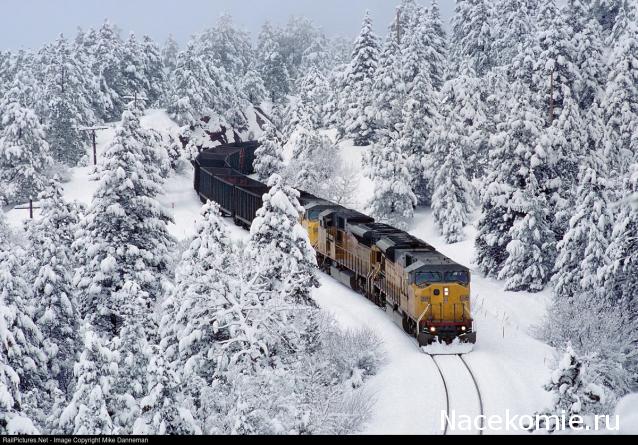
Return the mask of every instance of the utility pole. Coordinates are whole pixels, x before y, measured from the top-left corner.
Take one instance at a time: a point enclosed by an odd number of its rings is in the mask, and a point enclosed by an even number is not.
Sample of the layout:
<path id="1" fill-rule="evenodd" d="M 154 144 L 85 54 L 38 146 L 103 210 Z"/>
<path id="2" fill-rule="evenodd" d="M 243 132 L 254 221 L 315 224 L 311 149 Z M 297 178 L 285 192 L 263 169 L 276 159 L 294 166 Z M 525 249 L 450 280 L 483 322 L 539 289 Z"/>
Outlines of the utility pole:
<path id="1" fill-rule="evenodd" d="M 96 140 L 96 131 L 99 130 L 107 129 L 110 127 L 106 126 L 93 126 L 91 127 L 82 127 L 78 129 L 81 131 L 86 131 L 91 132 L 92 141 L 93 155 L 93 165 L 97 165 L 97 161 Z"/>
<path id="2" fill-rule="evenodd" d="M 29 218 L 32 219 L 33 219 L 34 215 L 33 209 L 40 209 L 40 207 L 36 206 L 33 205 L 33 200 L 31 196 L 30 195 L 28 206 L 26 205 L 22 207 L 15 207 L 15 209 L 20 209 L 29 210 Z"/>
<path id="3" fill-rule="evenodd" d="M 145 102 L 147 97 L 141 96 L 138 97 L 138 94 L 136 90 L 133 95 L 129 95 L 121 96 L 125 99 L 132 99 L 134 103 L 134 107 L 137 108 L 137 104 L 138 100 Z"/>

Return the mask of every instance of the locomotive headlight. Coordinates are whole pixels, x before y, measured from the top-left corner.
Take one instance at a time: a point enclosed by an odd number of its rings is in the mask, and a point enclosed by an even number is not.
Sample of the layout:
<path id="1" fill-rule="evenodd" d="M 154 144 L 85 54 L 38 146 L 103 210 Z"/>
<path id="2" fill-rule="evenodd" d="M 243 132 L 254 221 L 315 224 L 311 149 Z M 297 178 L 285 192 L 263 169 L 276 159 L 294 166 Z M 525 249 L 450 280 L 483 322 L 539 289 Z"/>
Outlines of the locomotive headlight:
<path id="1" fill-rule="evenodd" d="M 436 328 L 433 326 L 431 327 L 430 328 L 430 332 L 432 333 L 436 332 Z"/>
<path id="2" fill-rule="evenodd" d="M 462 331 L 466 331 L 466 326 L 462 326 L 461 329 Z"/>

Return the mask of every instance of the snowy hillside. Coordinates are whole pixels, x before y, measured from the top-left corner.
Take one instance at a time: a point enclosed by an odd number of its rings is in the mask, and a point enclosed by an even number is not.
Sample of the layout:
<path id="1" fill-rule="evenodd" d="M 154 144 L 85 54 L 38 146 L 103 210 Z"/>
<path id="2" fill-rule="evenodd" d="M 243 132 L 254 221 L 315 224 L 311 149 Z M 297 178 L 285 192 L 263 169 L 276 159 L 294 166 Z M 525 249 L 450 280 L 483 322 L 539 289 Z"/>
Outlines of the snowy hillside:
<path id="1" fill-rule="evenodd" d="M 530 328 L 538 322 L 544 313 L 547 295 L 505 292 L 501 283 L 481 277 L 479 273 L 474 273 L 472 287 L 473 308 L 479 339 L 474 350 L 467 359 L 475 372 L 484 397 L 485 415 L 498 414 L 505 415 L 505 410 L 521 415 L 539 410 L 548 403 L 548 394 L 541 388 L 549 373 L 545 365 L 552 356 L 551 349 L 531 337 Z M 349 328 L 371 328 L 382 340 L 387 359 L 380 372 L 366 384 L 375 401 L 375 409 L 364 432 L 379 434 L 438 434 L 441 428 L 440 413 L 445 403 L 441 382 L 430 357 L 422 352 L 414 339 L 409 337 L 388 315 L 363 297 L 326 276 L 322 276 L 320 288 L 315 291 L 314 296 L 322 308 L 332 313 L 343 326 Z M 180 240 L 185 240 L 194 235 L 200 215 L 201 203 L 193 189 L 192 169 L 188 168 L 168 178 L 158 199 L 176 223 L 167 226 L 171 233 Z M 472 229 L 468 227 L 468 241 L 447 246 L 435 231 L 428 211 L 416 216 L 410 232 L 432 244 L 441 251 L 462 264 L 471 265 L 472 247 Z M 91 179 L 92 167 L 78 167 L 71 170 L 71 180 L 63 185 L 65 198 L 90 204 L 97 182 Z M 174 132 L 177 128 L 163 110 L 149 110 L 141 120 L 144 126 L 163 132 Z M 6 217 L 17 229 L 28 217 L 28 210 L 10 210 Z M 350 162 L 358 162 L 361 148 L 345 143 L 340 154 Z M 105 130 L 99 133 L 97 153 L 99 157 L 114 136 L 113 130 Z M 249 233 L 226 220 L 228 229 L 239 239 L 246 239 Z M 370 196 L 369 184 L 362 178 L 360 196 L 366 199 Z M 413 416 L 415 407 L 419 407 L 420 416 L 417 422 Z"/>

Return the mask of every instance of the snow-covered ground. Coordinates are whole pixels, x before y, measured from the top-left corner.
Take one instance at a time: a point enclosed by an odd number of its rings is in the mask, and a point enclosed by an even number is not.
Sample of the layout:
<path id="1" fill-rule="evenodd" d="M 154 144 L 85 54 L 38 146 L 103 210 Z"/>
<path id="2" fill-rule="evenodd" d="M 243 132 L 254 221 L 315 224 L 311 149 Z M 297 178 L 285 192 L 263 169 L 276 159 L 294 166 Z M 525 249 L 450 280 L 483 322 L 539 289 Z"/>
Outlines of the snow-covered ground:
<path id="1" fill-rule="evenodd" d="M 473 351 L 467 355 L 467 361 L 474 372 L 482 392 L 485 414 L 529 414 L 546 406 L 550 399 L 541 387 L 549 374 L 545 364 L 552 358 L 552 349 L 532 337 L 531 329 L 541 321 L 549 296 L 548 292 L 533 294 L 504 292 L 502 283 L 481 277 L 476 270 L 473 275 L 472 295 L 478 342 Z M 365 433 L 418 434 L 437 434 L 441 432 L 441 410 L 445 410 L 445 395 L 442 382 L 432 358 L 421 351 L 415 340 L 406 335 L 386 313 L 361 296 L 326 276 L 321 276 L 321 288 L 316 290 L 315 297 L 321 306 L 332 313 L 343 326 L 350 328 L 369 327 L 379 336 L 386 352 L 386 361 L 380 372 L 365 384 L 377 403 L 367 427 Z M 169 231 L 181 241 L 192 235 L 201 204 L 193 189 L 191 168 L 167 178 L 160 201 L 175 219 Z M 467 227 L 467 241 L 448 246 L 435 231 L 429 211 L 418 212 L 409 230 L 458 262 L 472 268 L 474 227 Z M 91 166 L 72 169 L 69 182 L 64 184 L 65 197 L 89 204 L 98 182 L 91 180 Z M 467 378 L 457 377 L 448 376 L 456 406 L 475 404 L 475 392 Z M 143 125 L 162 131 L 176 132 L 177 127 L 162 110 L 149 110 L 142 121 Z M 343 161 L 358 163 L 365 148 L 355 147 L 346 142 L 341 144 Z M 361 177 L 358 209 L 362 209 L 372 193 L 371 181 Z M 14 209 L 7 212 L 8 221 L 18 227 L 28 216 L 28 211 Z M 113 137 L 113 128 L 98 132 L 98 157 Z M 234 236 L 244 237 L 248 234 L 228 221 Z"/>

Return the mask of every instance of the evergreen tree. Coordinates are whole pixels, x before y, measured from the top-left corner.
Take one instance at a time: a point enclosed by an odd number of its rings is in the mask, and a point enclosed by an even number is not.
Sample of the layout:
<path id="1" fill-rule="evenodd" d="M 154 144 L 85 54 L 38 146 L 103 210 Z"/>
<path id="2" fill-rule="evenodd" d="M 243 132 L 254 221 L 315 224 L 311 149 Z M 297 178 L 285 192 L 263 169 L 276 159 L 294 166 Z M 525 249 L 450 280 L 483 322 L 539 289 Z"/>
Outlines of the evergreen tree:
<path id="1" fill-rule="evenodd" d="M 275 31 L 268 21 L 263 26 L 258 38 L 257 58 L 258 56 L 257 68 L 264 82 L 265 87 L 269 94 L 270 100 L 274 103 L 279 103 L 284 101 L 291 88 L 291 80 Z"/>
<path id="2" fill-rule="evenodd" d="M 69 434 L 86 435 L 112 434 L 114 431 L 112 418 L 107 408 L 106 402 L 109 388 L 113 378 L 112 374 L 115 361 L 113 354 L 104 344 L 103 340 L 86 326 L 82 327 L 81 336 L 84 343 L 83 351 L 74 368 L 74 373 L 76 381 L 72 400 L 61 415 L 59 423 L 61 429 Z"/>
<path id="3" fill-rule="evenodd" d="M 179 396 L 180 383 L 176 374 L 158 351 L 154 351 L 151 355 L 151 361 L 148 367 L 148 382 L 149 392 L 140 402 L 141 413 L 134 425 L 133 434 L 144 435 L 188 435 L 201 434 L 202 430 L 197 424 L 190 410 L 180 405 Z"/>
<path id="4" fill-rule="evenodd" d="M 636 22 L 636 7 L 629 3 L 625 3 L 620 9 L 614 30 L 615 36 L 614 45 L 609 58 L 608 65 L 610 69 L 607 81 L 602 108 L 603 122 L 605 130 L 605 144 L 604 148 L 605 156 L 612 167 L 618 174 L 622 175 L 626 172 L 629 165 L 636 160 L 637 147 L 633 129 L 638 125 L 636 120 L 638 116 L 638 65 L 635 60 L 635 55 L 638 48 L 638 30 Z"/>
<path id="5" fill-rule="evenodd" d="M 24 404 L 25 411 L 30 415 L 40 416 L 39 409 L 45 409 L 46 395 L 45 384 L 47 380 L 46 354 L 43 348 L 43 336 L 41 331 L 34 321 L 34 308 L 30 289 L 25 278 L 24 259 L 24 252 L 17 246 L 9 251 L 0 252 L 0 293 L 4 309 L 3 329 L 7 330 L 13 341 L 3 344 L 3 354 L 6 358 L 8 365 L 14 370 L 18 377 L 20 393 L 29 401 Z"/>
<path id="6" fill-rule="evenodd" d="M 256 106 L 260 106 L 262 102 L 266 99 L 268 94 L 263 80 L 258 72 L 251 68 L 245 74 L 241 80 L 239 85 L 239 89 L 242 94 L 245 95 L 249 102 Z"/>
<path id="7" fill-rule="evenodd" d="M 173 93 L 167 110 L 172 119 L 181 125 L 194 125 L 198 123 L 202 117 L 210 114 L 212 97 L 209 93 L 208 84 L 208 72 L 204 63 L 200 57 L 196 56 L 193 42 L 190 42 L 184 52 L 179 53 L 177 60 L 177 66 L 174 72 L 171 82 L 173 85 Z"/>
<path id="8" fill-rule="evenodd" d="M 162 49 L 162 58 L 163 64 L 168 73 L 169 73 L 175 70 L 177 66 L 177 58 L 179 51 L 179 45 L 175 40 L 172 34 L 169 35 Z"/>
<path id="9" fill-rule="evenodd" d="M 132 31 L 122 46 L 119 63 L 121 67 L 121 83 L 118 87 L 118 92 L 123 95 L 137 95 L 141 97 L 146 97 L 146 94 L 150 87 L 149 80 L 146 76 L 145 68 L 145 57 L 143 50 L 134 33 Z"/>
<path id="10" fill-rule="evenodd" d="M 573 45 L 576 51 L 576 56 L 574 62 L 580 73 L 580 76 L 573 93 L 579 104 L 581 110 L 587 110 L 591 106 L 603 87 L 607 71 L 603 60 L 604 42 L 602 28 L 595 18 L 591 0 L 569 0 L 565 13 L 568 23 L 571 24 Z"/>
<path id="11" fill-rule="evenodd" d="M 437 121 L 438 95 L 434 90 L 426 71 L 420 71 L 414 80 L 412 88 L 403 108 L 403 125 L 399 134 L 398 145 L 406 159 L 408 169 L 410 173 L 412 189 L 420 204 L 430 204 L 431 188 L 429 183 L 434 179 L 426 174 L 425 166 L 430 166 L 432 162 L 428 139 Z"/>
<path id="12" fill-rule="evenodd" d="M 70 48 L 64 37 L 60 36 L 52 49 L 52 61 L 45 71 L 45 83 L 43 100 L 47 104 L 44 111 L 47 130 L 47 140 L 50 145 L 51 155 L 55 161 L 74 167 L 86 153 L 84 142 L 84 136 L 79 129 L 84 125 L 88 125 L 94 122 L 95 116 L 87 99 L 92 91 L 87 89 L 87 83 L 83 78 L 87 73 L 84 67 L 80 67 L 74 58 Z"/>
<path id="13" fill-rule="evenodd" d="M 373 96 L 372 88 L 379 58 L 379 46 L 377 38 L 372 29 L 372 21 L 370 15 L 366 13 L 361 31 L 355 42 L 350 65 L 345 80 L 346 107 L 344 128 L 347 136 L 353 138 L 356 145 L 369 145 L 374 137 L 375 127 L 375 117 L 376 113 L 373 106 Z"/>
<path id="14" fill-rule="evenodd" d="M 525 189 L 515 191 L 512 196 L 510 206 L 516 216 L 509 234 L 510 240 L 506 248 L 508 255 L 497 278 L 506 280 L 505 290 L 518 291 L 524 290 L 532 292 L 542 291 L 549 280 L 555 256 L 554 252 L 555 246 L 554 235 L 547 221 L 548 217 L 547 206 L 544 197 L 540 192 L 533 170 L 531 169 Z"/>
<path id="15" fill-rule="evenodd" d="M 431 5 L 427 19 L 427 27 L 428 31 L 431 35 L 431 42 L 429 51 L 428 51 L 430 63 L 430 76 L 432 84 L 437 91 L 440 91 L 444 83 L 448 62 L 448 52 L 447 35 L 444 29 L 439 9 L 438 0 L 432 0 Z"/>
<path id="16" fill-rule="evenodd" d="M 520 51 L 535 37 L 535 17 L 528 14 L 528 10 L 526 6 L 528 0 L 497 0 L 494 7 L 495 13 L 493 17 L 493 38 L 490 46 L 494 56 L 493 63 L 497 66 L 507 66 L 511 64 L 514 59 L 520 55 Z"/>
<path id="17" fill-rule="evenodd" d="M 0 434 L 38 434 L 37 430 L 25 412 L 22 401 L 21 386 L 23 382 L 18 371 L 22 372 L 22 366 L 18 359 L 22 352 L 24 338 L 16 337 L 22 333 L 15 329 L 16 322 L 25 318 L 25 314 L 19 312 L 25 308 L 15 305 L 16 293 L 26 290 L 24 284 L 19 282 L 15 274 L 15 260 L 2 244 L 0 252 Z M 1 227 L 4 223 L 2 214 L 0 214 L 0 230 L 6 227 Z M 0 231 L 0 237 L 6 233 Z M 35 367 L 38 360 L 32 363 Z"/>
<path id="18" fill-rule="evenodd" d="M 464 240 L 463 228 L 470 222 L 472 209 L 471 200 L 471 186 L 465 176 L 466 172 L 460 147 L 456 145 L 448 152 L 444 162 L 436 174 L 434 181 L 434 191 L 432 199 L 433 216 L 440 232 L 449 244 Z"/>
<path id="19" fill-rule="evenodd" d="M 276 288 L 287 302 L 299 303 L 311 306 L 316 305 L 310 295 L 310 288 L 319 286 L 316 274 L 317 265 L 316 257 L 305 231 L 299 223 L 299 217 L 304 208 L 298 202 L 299 192 L 284 184 L 280 176 L 275 173 L 268 181 L 269 191 L 263 198 L 263 204 L 251 226 L 251 238 L 247 248 L 252 259 L 258 263 L 263 279 L 270 283 L 271 288 Z"/>
<path id="20" fill-rule="evenodd" d="M 101 179 L 86 218 L 83 222 L 74 247 L 82 259 L 74 280 L 80 290 L 79 299 L 82 316 L 88 316 L 94 330 L 114 336 L 118 335 L 122 320 L 123 301 L 119 300 L 119 292 L 126 281 L 133 281 L 138 283 L 147 296 L 147 308 L 151 309 L 154 303 L 161 296 L 166 274 L 170 265 L 170 248 L 174 243 L 165 226 L 171 219 L 155 199 L 160 192 L 160 183 L 156 182 L 157 167 L 145 163 L 144 146 L 147 142 L 141 133 L 139 120 L 135 113 L 127 110 L 123 113 L 121 125 L 117 128 L 115 138 L 105 152 Z"/>
<path id="21" fill-rule="evenodd" d="M 91 51 L 92 52 L 93 72 L 97 79 L 100 91 L 101 98 L 98 102 L 105 107 L 99 111 L 101 118 L 108 121 L 117 119 L 122 112 L 124 103 L 122 97 L 131 92 L 121 90 L 125 86 L 124 77 L 124 72 L 122 71 L 123 51 L 123 45 L 114 27 L 109 21 L 105 21 L 104 23 L 96 33 L 94 46 Z"/>
<path id="22" fill-rule="evenodd" d="M 417 199 L 412 191 L 410 177 L 405 157 L 395 142 L 388 140 L 381 143 L 374 145 L 365 160 L 366 169 L 365 174 L 374 182 L 374 194 L 368 205 L 370 215 L 374 218 L 399 228 L 406 228 L 408 220 L 412 218 Z"/>
<path id="23" fill-rule="evenodd" d="M 553 394 L 553 407 L 546 412 L 540 413 L 542 421 L 540 427 L 552 432 L 559 426 L 556 422 L 561 416 L 574 416 L 578 415 L 582 417 L 588 414 L 600 414 L 604 399 L 604 392 L 601 387 L 592 382 L 582 358 L 576 354 L 570 344 L 568 344 L 557 367 L 553 372 L 550 381 L 545 385 L 545 389 Z M 579 427 L 583 427 L 582 423 Z"/>
<path id="24" fill-rule="evenodd" d="M 176 271 L 176 286 L 162 320 L 163 328 L 161 348 L 172 369 L 176 371 L 186 397 L 191 400 L 191 404 L 196 410 L 202 405 L 201 394 L 204 387 L 213 383 L 213 379 L 217 372 L 218 362 L 222 344 L 235 337 L 234 318 L 237 310 L 242 309 L 235 306 L 234 293 L 235 277 L 239 269 L 235 256 L 234 246 L 226 229 L 222 222 L 217 204 L 209 203 L 202 207 L 200 219 L 196 227 L 196 234 L 183 254 Z"/>
<path id="25" fill-rule="evenodd" d="M 255 152 L 255 158 L 253 166 L 259 180 L 266 181 L 273 173 L 280 173 L 283 169 L 283 161 L 282 152 L 283 150 L 275 129 L 271 124 L 267 124 L 259 141 L 260 145 Z"/>
<path id="26" fill-rule="evenodd" d="M 54 181 L 40 196 L 41 218 L 28 225 L 27 235 L 33 256 L 31 268 L 34 272 L 35 277 L 33 297 L 37 303 L 33 318 L 43 335 L 43 347 L 46 352 L 46 363 L 47 374 L 55 387 L 59 388 L 65 397 L 72 383 L 73 375 L 73 365 L 76 360 L 79 346 L 74 336 L 79 330 L 79 315 L 71 280 L 72 261 L 69 257 L 71 244 L 75 226 L 78 222 L 77 215 L 73 206 L 64 202 L 60 185 Z"/>
<path id="27" fill-rule="evenodd" d="M 541 149 L 539 142 L 543 121 L 531 104 L 529 91 L 522 81 L 518 81 L 509 89 L 503 91 L 504 97 L 510 98 L 502 105 L 509 111 L 497 126 L 496 132 L 490 139 L 491 171 L 486 180 L 488 186 L 481 198 L 482 213 L 478 223 L 478 232 L 475 243 L 476 249 L 476 262 L 480 270 L 487 276 L 497 276 L 508 257 L 507 247 L 511 240 L 510 232 L 516 216 L 511 204 L 513 195 L 517 190 L 521 191 L 525 189 L 531 168 L 541 168 L 545 163 L 546 153 Z"/>
<path id="28" fill-rule="evenodd" d="M 27 94 L 32 93 L 33 79 L 27 74 L 22 72 L 18 74 L 10 89 L 0 102 L 1 129 L 0 134 L 0 182 L 2 190 L 2 197 L 5 202 L 16 203 L 23 202 L 31 197 L 35 197 L 46 186 L 46 170 L 53 163 L 49 153 L 49 146 L 45 139 L 44 130 L 38 118 L 32 110 L 25 105 Z"/>
<path id="29" fill-rule="evenodd" d="M 625 0 L 593 0 L 593 9 L 595 16 L 606 33 L 612 34 L 618 16 L 621 12 L 622 7 L 626 3 Z"/>
<path id="30" fill-rule="evenodd" d="M 153 107 L 164 93 L 166 80 L 163 56 L 159 47 L 149 36 L 145 35 L 142 37 L 141 50 L 143 61 L 143 77 L 146 83 L 146 102 Z"/>
<path id="31" fill-rule="evenodd" d="M 311 121 L 313 129 L 320 129 L 323 125 L 324 115 L 323 108 L 328 99 L 329 93 L 329 87 L 327 81 L 321 72 L 314 67 L 310 67 L 304 76 L 300 78 L 298 89 L 300 101 Z"/>
<path id="32" fill-rule="evenodd" d="M 113 421 L 114 431 L 120 434 L 129 434 L 133 432 L 134 424 L 141 413 L 139 402 L 145 395 L 148 384 L 147 370 L 151 359 L 151 350 L 148 343 L 145 329 L 150 323 L 151 312 L 147 306 L 148 298 L 137 283 L 127 281 L 118 293 L 117 300 L 123 302 L 124 306 L 121 311 L 124 320 L 119 336 L 113 341 L 113 348 L 118 352 L 118 362 L 117 373 L 111 386 L 107 405 L 113 414 Z"/>
<path id="33" fill-rule="evenodd" d="M 495 66 L 495 58 L 491 25 L 493 18 L 492 3 L 482 0 L 457 0 L 455 9 L 455 13 L 452 19 L 451 48 L 451 58 L 454 67 L 468 66 L 475 72 L 478 77 L 483 77 L 489 70 Z"/>
<path id="34" fill-rule="evenodd" d="M 402 66 L 401 47 L 397 33 L 395 20 L 391 26 L 379 58 L 379 65 L 375 78 L 373 90 L 377 93 L 375 97 L 375 105 L 377 112 L 377 119 L 379 128 L 384 132 L 399 132 L 403 120 L 402 113 L 403 105 L 405 101 L 405 93 L 402 78 Z"/>
<path id="35" fill-rule="evenodd" d="M 221 68 L 228 73 L 231 80 L 236 79 L 241 79 L 247 70 L 253 57 L 249 34 L 238 28 L 233 22 L 232 17 L 228 14 L 222 14 L 219 19 L 214 28 L 208 30 L 201 35 L 199 48 L 202 56 L 206 57 L 207 61 Z"/>
<path id="36" fill-rule="evenodd" d="M 286 175 L 297 188 L 307 192 L 320 194 L 321 187 L 332 178 L 335 168 L 335 163 L 338 159 L 337 148 L 330 138 L 312 129 L 308 118 L 301 121 L 295 132 L 295 137 L 292 141 L 293 149 L 292 159 L 288 165 Z"/>

